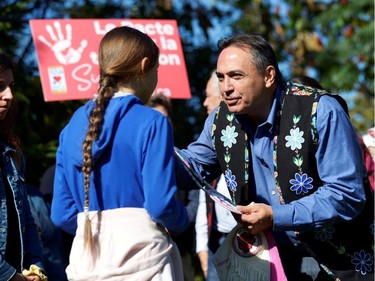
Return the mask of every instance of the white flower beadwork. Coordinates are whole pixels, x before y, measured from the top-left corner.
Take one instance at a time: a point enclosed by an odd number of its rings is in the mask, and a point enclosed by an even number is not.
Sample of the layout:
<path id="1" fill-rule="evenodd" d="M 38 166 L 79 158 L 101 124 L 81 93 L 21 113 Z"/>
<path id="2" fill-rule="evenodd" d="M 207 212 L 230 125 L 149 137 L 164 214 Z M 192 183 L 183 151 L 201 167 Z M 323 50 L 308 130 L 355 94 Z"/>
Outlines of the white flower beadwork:
<path id="1" fill-rule="evenodd" d="M 292 129 L 290 131 L 290 135 L 287 135 L 285 138 L 287 142 L 285 147 L 289 147 L 293 150 L 302 148 L 302 144 L 305 141 L 303 137 L 304 132 L 302 131 L 297 127 L 298 128 Z"/>
<path id="2" fill-rule="evenodd" d="M 236 144 L 237 143 L 236 138 L 238 135 L 237 131 L 236 133 L 235 130 L 235 126 L 231 126 L 227 125 L 225 130 L 223 130 L 221 131 L 222 135 L 220 139 L 224 144 L 223 143 L 224 147 L 232 148 L 232 144 Z"/>

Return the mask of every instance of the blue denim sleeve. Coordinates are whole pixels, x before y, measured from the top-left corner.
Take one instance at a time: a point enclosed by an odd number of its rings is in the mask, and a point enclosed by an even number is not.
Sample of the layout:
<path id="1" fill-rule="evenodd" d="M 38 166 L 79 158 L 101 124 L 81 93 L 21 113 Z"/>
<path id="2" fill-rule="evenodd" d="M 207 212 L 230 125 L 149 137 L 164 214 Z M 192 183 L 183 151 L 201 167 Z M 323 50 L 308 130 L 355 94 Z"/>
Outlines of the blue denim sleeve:
<path id="1" fill-rule="evenodd" d="M 10 280 L 16 272 L 16 269 L 14 268 L 6 262 L 2 254 L 0 252 L 0 280 Z"/>

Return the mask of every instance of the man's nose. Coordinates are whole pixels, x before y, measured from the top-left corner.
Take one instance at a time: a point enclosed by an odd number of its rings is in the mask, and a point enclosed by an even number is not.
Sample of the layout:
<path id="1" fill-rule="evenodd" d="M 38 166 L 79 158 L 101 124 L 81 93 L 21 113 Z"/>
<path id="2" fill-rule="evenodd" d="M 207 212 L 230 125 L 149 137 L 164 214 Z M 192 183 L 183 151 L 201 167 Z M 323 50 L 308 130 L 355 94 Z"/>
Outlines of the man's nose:
<path id="1" fill-rule="evenodd" d="M 229 78 L 225 78 L 224 81 L 223 85 L 223 89 L 222 89 L 224 93 L 225 94 L 229 93 L 233 91 L 233 85 L 230 78 L 228 77 Z"/>

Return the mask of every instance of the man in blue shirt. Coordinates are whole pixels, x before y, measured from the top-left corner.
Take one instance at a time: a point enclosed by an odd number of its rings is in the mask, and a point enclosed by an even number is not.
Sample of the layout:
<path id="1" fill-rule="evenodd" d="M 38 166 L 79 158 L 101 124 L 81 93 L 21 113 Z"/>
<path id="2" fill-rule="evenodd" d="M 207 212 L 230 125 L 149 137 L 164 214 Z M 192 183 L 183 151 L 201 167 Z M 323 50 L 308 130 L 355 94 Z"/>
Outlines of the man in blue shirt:
<path id="1" fill-rule="evenodd" d="M 370 214 L 373 209 L 373 201 L 367 204 L 365 190 L 363 183 L 363 162 L 360 148 L 355 131 L 345 112 L 335 98 L 326 92 L 284 82 L 274 52 L 268 42 L 257 34 L 241 34 L 222 39 L 217 43 L 220 51 L 217 63 L 217 75 L 223 100 L 220 107 L 209 115 L 199 138 L 180 154 L 209 182 L 224 172 L 232 199 L 238 204 L 237 208 L 243 213 L 235 218 L 253 235 L 268 229 L 272 230 L 288 280 L 331 280 L 336 277 L 345 280 L 373 280 L 373 250 L 349 251 L 350 243 L 343 248 L 339 257 L 324 253 L 324 249 L 336 244 L 336 239 L 323 244 L 333 236 L 339 241 L 338 246 L 328 253 L 338 252 L 342 241 L 336 226 L 343 222 L 351 222 L 363 212 Z M 315 233 L 327 233 L 326 239 L 304 238 L 304 233 Z M 351 237 L 354 245 L 360 240 L 371 240 L 373 232 L 364 238 L 358 238 L 364 233 Z M 310 257 L 311 251 L 315 254 L 322 268 Z M 301 244 L 300 240 L 307 241 L 309 252 Z M 344 257 L 342 261 L 336 259 Z"/>

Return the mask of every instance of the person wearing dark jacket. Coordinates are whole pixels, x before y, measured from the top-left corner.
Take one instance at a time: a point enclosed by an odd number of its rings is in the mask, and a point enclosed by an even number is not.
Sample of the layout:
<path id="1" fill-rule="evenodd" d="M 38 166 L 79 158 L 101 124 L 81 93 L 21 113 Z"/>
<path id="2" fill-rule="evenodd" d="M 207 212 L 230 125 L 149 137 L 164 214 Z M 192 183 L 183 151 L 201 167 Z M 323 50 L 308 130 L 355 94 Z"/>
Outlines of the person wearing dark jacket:
<path id="1" fill-rule="evenodd" d="M 27 192 L 24 175 L 25 169 L 25 161 L 21 149 L 20 140 L 13 132 L 13 127 L 16 116 L 16 106 L 14 98 L 14 65 L 11 59 L 5 54 L 0 54 L 0 167 L 1 172 L 0 183 L 0 222 L 1 226 L 0 237 L 0 280 L 21 281 L 25 280 L 36 281 L 42 281 L 47 280 L 43 272 L 42 253 L 41 243 L 38 234 L 37 227 L 31 212 L 27 196 Z"/>

